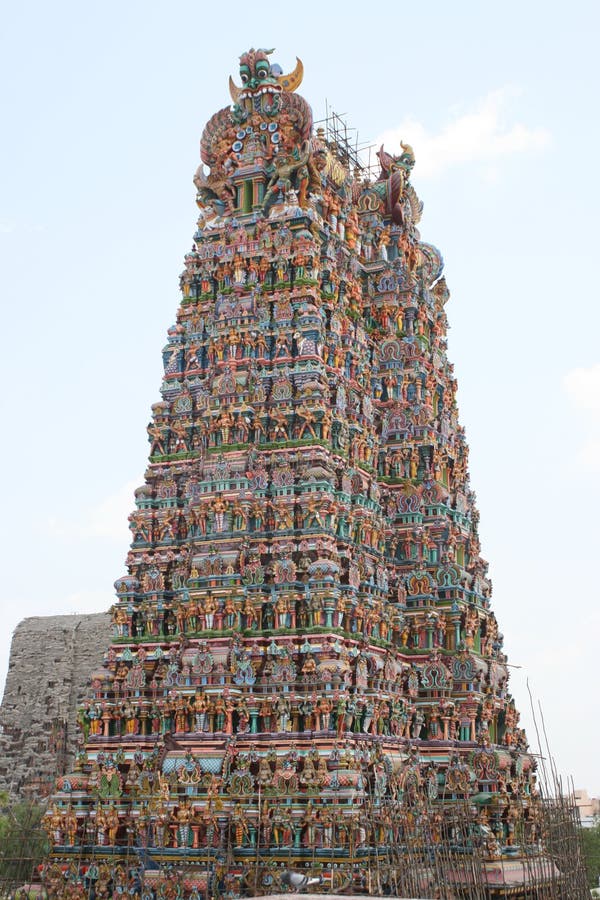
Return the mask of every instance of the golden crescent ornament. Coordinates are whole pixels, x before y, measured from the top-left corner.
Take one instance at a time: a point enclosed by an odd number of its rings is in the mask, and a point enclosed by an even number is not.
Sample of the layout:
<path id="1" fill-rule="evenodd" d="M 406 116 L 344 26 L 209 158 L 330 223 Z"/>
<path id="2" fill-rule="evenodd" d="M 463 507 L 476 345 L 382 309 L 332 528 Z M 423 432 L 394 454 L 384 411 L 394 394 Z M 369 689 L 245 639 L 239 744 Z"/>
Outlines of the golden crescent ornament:
<path id="1" fill-rule="evenodd" d="M 239 99 L 239 95 L 242 89 L 237 86 L 233 80 L 233 79 L 230 75 L 229 80 L 229 89 L 231 97 L 234 103 L 237 103 Z"/>
<path id="2" fill-rule="evenodd" d="M 299 87 L 302 81 L 304 73 L 303 62 L 297 57 L 295 69 L 290 74 L 277 76 L 277 82 L 285 92 L 293 92 Z"/>

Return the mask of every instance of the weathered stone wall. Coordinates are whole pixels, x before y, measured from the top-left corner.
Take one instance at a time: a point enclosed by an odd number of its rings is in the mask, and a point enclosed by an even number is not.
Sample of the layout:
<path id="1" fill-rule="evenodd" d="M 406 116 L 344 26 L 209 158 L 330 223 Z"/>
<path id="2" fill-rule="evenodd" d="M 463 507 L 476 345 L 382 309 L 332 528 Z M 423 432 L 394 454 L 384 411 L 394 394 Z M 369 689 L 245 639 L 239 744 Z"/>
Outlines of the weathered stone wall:
<path id="1" fill-rule="evenodd" d="M 16 795 L 47 793 L 56 777 L 69 769 L 73 761 L 76 739 L 77 707 L 87 695 L 91 672 L 99 668 L 110 640 L 110 617 L 108 613 L 94 614 L 27 618 L 18 625 L 13 635 L 7 680 L 0 712 L 0 788 Z"/>

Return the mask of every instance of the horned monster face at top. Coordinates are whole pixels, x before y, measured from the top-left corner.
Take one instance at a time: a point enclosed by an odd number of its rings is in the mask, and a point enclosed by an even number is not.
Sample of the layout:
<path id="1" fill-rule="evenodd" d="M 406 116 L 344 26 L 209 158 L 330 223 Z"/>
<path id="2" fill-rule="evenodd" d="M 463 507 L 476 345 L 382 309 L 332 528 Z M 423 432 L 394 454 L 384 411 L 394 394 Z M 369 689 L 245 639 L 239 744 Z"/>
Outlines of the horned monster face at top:
<path id="1" fill-rule="evenodd" d="M 288 74 L 283 74 L 281 66 L 269 61 L 269 57 L 273 50 L 251 49 L 240 56 L 240 87 L 230 75 L 228 87 L 234 104 L 215 113 L 206 125 L 201 140 L 201 156 L 203 164 L 212 169 L 208 176 L 201 171 L 196 173 L 196 182 L 202 184 L 202 194 L 207 183 L 212 191 L 220 196 L 224 189 L 232 196 L 236 189 L 229 184 L 233 171 L 256 163 L 260 166 L 266 166 L 270 178 L 275 167 L 274 157 L 293 154 L 297 161 L 303 157 L 302 145 L 310 137 L 312 125 L 312 111 L 305 99 L 295 92 L 301 83 L 303 75 L 303 64 L 297 57 L 295 68 Z"/>
<path id="2" fill-rule="evenodd" d="M 254 90 L 267 84 L 278 84 L 275 75 L 272 71 L 271 65 L 268 59 L 268 55 L 274 51 L 258 50 L 251 49 L 240 57 L 240 77 L 243 86 L 248 88 Z"/>
<path id="3" fill-rule="evenodd" d="M 239 88 L 230 77 L 230 93 L 235 104 L 256 94 L 267 93 L 293 92 L 300 85 L 303 75 L 303 66 L 299 58 L 293 72 L 287 75 L 283 74 L 280 66 L 276 64 L 271 64 L 268 57 L 274 50 L 269 50 L 252 48 L 240 56 L 240 67 L 239 71 L 241 83 Z"/>

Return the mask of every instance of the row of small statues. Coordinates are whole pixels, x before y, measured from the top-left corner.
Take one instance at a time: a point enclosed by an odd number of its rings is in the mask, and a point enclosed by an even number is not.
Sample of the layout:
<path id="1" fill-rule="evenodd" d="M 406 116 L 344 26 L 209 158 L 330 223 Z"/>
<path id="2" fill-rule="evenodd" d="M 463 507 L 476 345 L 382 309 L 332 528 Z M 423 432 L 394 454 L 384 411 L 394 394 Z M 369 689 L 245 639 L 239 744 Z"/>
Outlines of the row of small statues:
<path id="1" fill-rule="evenodd" d="M 331 491 L 312 492 L 307 496 L 294 497 L 293 487 L 286 485 L 286 497 L 260 497 L 253 502 L 230 499 L 219 494 L 203 498 L 195 507 L 167 510 L 161 516 L 148 509 L 132 513 L 129 518 L 134 543 L 143 542 L 147 543 L 198 537 L 204 537 L 208 534 L 249 531 L 284 531 L 297 529 L 303 531 L 316 528 L 329 530 L 371 547 L 377 547 L 379 541 L 373 538 L 372 532 L 383 528 L 384 522 L 374 502 L 358 512 L 352 508 L 349 502 L 336 499 Z"/>
<path id="2" fill-rule="evenodd" d="M 365 466 L 372 467 L 387 448 L 388 438 L 384 439 L 370 416 L 349 415 L 345 408 L 342 415 L 322 400 L 311 404 L 300 403 L 294 408 L 290 400 L 276 400 L 268 410 L 257 397 L 251 397 L 252 409 L 241 399 L 239 409 L 228 410 L 222 417 L 190 419 L 170 417 L 168 421 L 162 416 L 148 426 L 151 457 L 195 451 L 204 453 L 207 448 L 236 446 L 251 442 L 259 445 L 314 440 L 332 444 L 333 448 L 347 452 L 348 446 L 339 446 L 340 433 L 352 425 L 353 436 L 362 442 L 361 453 L 355 458 Z M 431 394 L 426 392 L 417 414 L 413 408 L 415 403 L 401 396 L 408 385 L 395 375 L 388 375 L 375 391 L 375 400 L 380 395 L 383 403 L 396 398 L 399 414 L 406 408 L 405 422 L 402 430 L 408 432 L 411 420 L 420 427 L 441 428 L 441 416 L 445 408 L 436 395 L 435 402 Z M 417 478 L 417 471 L 406 466 L 402 477 Z"/>
<path id="3" fill-rule="evenodd" d="M 410 623 L 402 621 L 397 610 L 377 599 L 368 605 L 364 600 L 354 601 L 350 598 L 340 600 L 333 598 L 329 605 L 314 591 L 310 600 L 283 594 L 275 601 L 268 599 L 257 604 L 249 594 L 244 600 L 230 595 L 224 598 L 210 594 L 174 605 L 168 601 L 162 602 L 162 610 L 148 603 L 135 604 L 131 609 L 124 605 L 114 606 L 113 616 L 116 635 L 120 637 L 152 637 L 193 634 L 209 631 L 224 631 L 290 629 L 319 627 L 340 628 L 353 635 L 378 638 L 407 647 L 412 631 Z M 439 646 L 443 625 L 436 628 L 435 646 Z M 345 608 L 339 613 L 339 605 Z"/>
<path id="4" fill-rule="evenodd" d="M 410 804 L 392 807 L 385 805 L 369 810 L 362 800 L 350 808 L 327 802 L 316 804 L 310 801 L 300 811 L 284 804 L 263 802 L 260 812 L 236 802 L 228 812 L 215 810 L 210 804 L 202 807 L 194 806 L 189 799 L 180 800 L 177 807 L 162 803 L 151 812 L 146 803 L 121 814 L 114 806 L 96 806 L 95 815 L 77 816 L 71 805 L 62 810 L 55 805 L 45 816 L 44 826 L 54 846 L 76 846 L 81 843 L 103 846 L 133 846 L 149 848 L 212 849 L 255 847 L 264 851 L 284 847 L 319 849 L 326 848 L 354 851 L 369 846 L 397 846 L 406 841 L 439 844 L 443 838 L 444 807 L 422 810 L 414 797 Z M 527 842 L 534 842 L 540 834 L 535 806 L 524 808 L 509 802 L 497 809 L 491 820 L 488 810 L 484 808 L 474 817 L 474 823 L 480 823 L 483 831 L 494 835 L 497 853 L 500 843 L 513 845 L 518 825 L 522 828 Z M 455 840 L 460 841 L 460 828 Z"/>
<path id="5" fill-rule="evenodd" d="M 294 846 L 319 847 L 348 846 L 350 842 L 357 847 L 364 846 L 368 840 L 364 817 L 355 812 L 340 816 L 339 807 L 323 806 L 317 809 L 310 803 L 303 816 L 293 816 L 290 807 L 263 805 L 259 823 L 248 817 L 240 804 L 235 805 L 230 816 L 217 815 L 210 807 L 194 807 L 189 800 L 184 800 L 178 807 L 170 808 L 164 803 L 153 816 L 143 807 L 135 814 L 120 815 L 115 806 L 98 806 L 94 817 L 78 818 L 71 805 L 62 811 L 56 805 L 46 818 L 44 823 L 53 845 L 75 846 L 80 842 L 102 846 L 114 846 L 120 844 L 164 848 L 223 848 L 229 844 L 235 847 L 256 846 L 257 840 L 262 848 Z"/>
<path id="6" fill-rule="evenodd" d="M 370 386 L 372 378 L 381 378 L 398 373 L 396 366 L 392 371 L 387 360 L 378 360 L 375 347 L 365 340 L 361 346 L 324 327 L 321 321 L 302 326 L 274 324 L 272 329 L 265 329 L 264 325 L 259 329 L 243 330 L 224 327 L 216 336 L 195 339 L 186 346 L 178 342 L 171 345 L 169 354 L 165 353 L 166 375 L 192 375 L 225 363 L 241 370 L 255 361 L 272 362 L 317 358 L 325 363 L 328 368 L 365 387 Z M 417 312 L 398 306 L 390 310 L 393 317 L 378 315 L 387 338 L 392 334 L 400 338 L 408 334 L 427 339 L 433 334 L 437 346 L 445 328 L 435 320 L 429 321 L 427 310 L 422 306 Z M 425 360 L 420 346 L 412 348 L 412 363 L 421 356 L 423 367 L 421 374 L 412 370 L 400 373 L 400 383 L 404 384 L 403 399 L 421 399 L 414 394 L 408 398 L 406 387 L 412 382 L 416 388 L 427 379 L 427 386 L 430 397 L 438 384 L 434 373 L 429 377 Z M 453 378 L 446 378 L 447 383 L 452 394 Z M 372 316 L 373 324 L 378 320 Z M 426 392 L 423 388 L 423 400 Z"/>
<path id="7" fill-rule="evenodd" d="M 492 656 L 499 646 L 498 632 L 475 612 L 453 615 L 450 622 L 444 614 L 430 614 L 426 617 L 418 611 L 405 616 L 398 607 L 377 599 L 368 602 L 350 597 L 325 597 L 314 591 L 309 599 L 298 599 L 287 593 L 282 593 L 275 601 L 263 598 L 257 604 L 249 594 L 243 599 L 229 595 L 224 598 L 207 593 L 199 598 L 174 604 L 163 600 L 161 607 L 144 601 L 135 605 L 130 602 L 117 603 L 112 609 L 115 634 L 119 637 L 153 637 L 197 634 L 206 631 L 276 630 L 306 628 L 335 628 L 360 638 L 373 638 L 389 642 L 400 648 L 433 650 L 437 648 L 454 649 L 463 646 L 467 649 L 476 649 L 485 657 Z"/>
<path id="8" fill-rule="evenodd" d="M 324 529 L 372 548 L 378 548 L 380 533 L 390 523 L 383 518 L 381 506 L 372 500 L 359 509 L 353 508 L 348 499 L 341 499 L 335 495 L 329 483 L 326 490 L 312 491 L 306 497 L 303 484 L 294 490 L 292 475 L 284 487 L 285 495 L 272 499 L 267 496 L 249 500 L 230 499 L 219 494 L 204 497 L 194 507 L 170 508 L 159 514 L 151 508 L 133 512 L 129 518 L 134 544 L 173 541 L 219 533 L 242 532 Z M 415 558 L 410 549 L 424 543 L 421 558 L 429 558 L 428 549 L 434 549 L 438 559 L 446 552 L 459 546 L 473 555 L 480 549 L 476 532 L 464 533 L 457 525 L 448 533 L 434 534 L 425 525 L 418 528 L 395 528 L 394 540 L 389 540 L 390 546 L 409 544 L 403 555 L 408 559 Z M 385 514 L 392 520 L 401 514 L 398 509 L 398 497 L 392 496 L 387 499 Z M 410 478 L 417 478 L 417 468 L 420 464 L 418 450 L 406 451 L 410 457 Z"/>
<path id="9" fill-rule="evenodd" d="M 79 723 L 86 739 L 91 736 L 182 734 L 265 734 L 296 732 L 336 732 L 339 737 L 347 733 L 393 736 L 406 739 L 490 741 L 490 733 L 501 743 L 519 747 L 523 733 L 518 727 L 518 714 L 511 703 L 487 699 L 481 703 L 474 699 L 457 702 L 444 700 L 418 706 L 403 698 L 357 694 L 309 695 L 280 694 L 276 697 L 243 696 L 239 699 L 221 695 L 211 696 L 198 689 L 194 695 L 182 694 L 153 702 L 128 700 L 120 704 L 89 703 L 80 708 Z M 496 724 L 501 712 L 502 716 L 501 735 Z"/>

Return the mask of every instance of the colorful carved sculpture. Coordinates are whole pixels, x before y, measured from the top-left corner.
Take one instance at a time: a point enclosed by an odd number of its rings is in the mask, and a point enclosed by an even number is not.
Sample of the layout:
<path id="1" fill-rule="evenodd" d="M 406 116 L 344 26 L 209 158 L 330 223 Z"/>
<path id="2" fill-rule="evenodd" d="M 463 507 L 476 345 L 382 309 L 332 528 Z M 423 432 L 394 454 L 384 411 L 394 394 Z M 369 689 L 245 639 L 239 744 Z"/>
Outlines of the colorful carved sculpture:
<path id="1" fill-rule="evenodd" d="M 201 218 L 180 281 L 183 298 L 165 348 L 162 394 L 148 429 L 151 460 L 132 515 L 127 574 L 117 580 L 113 640 L 80 718 L 84 742 L 77 791 L 63 778 L 45 824 L 54 847 L 46 885 L 51 896 L 62 896 L 55 864 L 76 857 L 79 863 L 110 847 L 111 885 L 136 848 L 154 896 L 234 896 L 278 890 L 294 866 L 316 890 L 395 893 L 422 884 L 402 881 L 409 861 L 429 877 L 435 846 L 496 861 L 519 841 L 524 853 L 538 841 L 535 764 L 508 690 L 508 669 L 490 599 L 491 585 L 479 550 L 477 510 L 467 468 L 468 449 L 458 419 L 455 376 L 446 355 L 446 288 L 441 254 L 416 231 L 422 208 L 409 181 L 415 155 L 407 144 L 396 157 L 380 149 L 380 177 L 348 167 L 348 149 L 312 129 L 311 107 L 294 92 L 302 77 L 302 63 L 287 77 L 270 60 L 271 51 L 251 50 L 240 58 L 241 87 L 229 82 L 234 104 L 210 118 L 201 140 L 202 165 L 194 177 Z M 68 897 L 88 895 L 71 883 Z"/>

